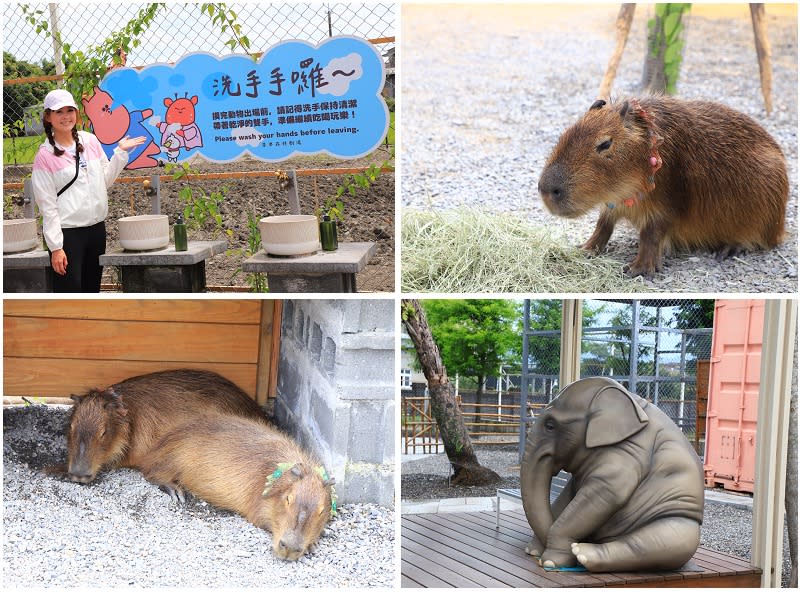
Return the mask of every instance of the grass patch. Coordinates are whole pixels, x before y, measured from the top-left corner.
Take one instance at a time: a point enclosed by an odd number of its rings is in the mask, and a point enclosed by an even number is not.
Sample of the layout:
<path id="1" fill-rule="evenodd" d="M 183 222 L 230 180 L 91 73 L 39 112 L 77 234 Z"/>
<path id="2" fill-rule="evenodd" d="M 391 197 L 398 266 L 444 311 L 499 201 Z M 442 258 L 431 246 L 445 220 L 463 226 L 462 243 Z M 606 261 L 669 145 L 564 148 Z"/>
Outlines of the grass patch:
<path id="1" fill-rule="evenodd" d="M 481 293 L 485 292 L 504 293 L 567 293 L 638 292 L 649 291 L 641 280 L 626 277 L 619 262 L 603 256 L 590 257 L 578 248 L 569 246 L 566 238 L 555 234 L 552 229 L 533 225 L 516 215 L 490 213 L 473 208 L 461 208 L 444 212 L 423 211 L 406 209 L 402 213 L 401 236 L 401 288 L 403 292 Z"/>
<path id="2" fill-rule="evenodd" d="M 25 136 L 14 138 L 3 138 L 3 164 L 31 164 L 39 147 L 43 141 L 44 136 Z"/>

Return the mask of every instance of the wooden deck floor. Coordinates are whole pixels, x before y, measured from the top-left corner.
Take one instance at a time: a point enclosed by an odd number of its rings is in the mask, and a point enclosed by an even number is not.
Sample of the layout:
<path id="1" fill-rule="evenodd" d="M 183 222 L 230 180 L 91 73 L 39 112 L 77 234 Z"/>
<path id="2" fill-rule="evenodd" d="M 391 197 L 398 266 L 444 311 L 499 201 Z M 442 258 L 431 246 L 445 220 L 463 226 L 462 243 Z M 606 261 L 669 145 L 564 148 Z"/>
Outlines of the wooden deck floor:
<path id="1" fill-rule="evenodd" d="M 744 560 L 700 548 L 690 562 L 679 571 L 596 574 L 568 572 L 547 572 L 523 551 L 531 532 L 522 510 L 501 513 L 500 531 L 495 529 L 495 514 L 490 512 L 421 514 L 403 515 L 401 522 L 401 574 L 403 587 L 493 587 L 586 587 L 611 586 L 664 587 L 759 587 L 761 573 Z"/>

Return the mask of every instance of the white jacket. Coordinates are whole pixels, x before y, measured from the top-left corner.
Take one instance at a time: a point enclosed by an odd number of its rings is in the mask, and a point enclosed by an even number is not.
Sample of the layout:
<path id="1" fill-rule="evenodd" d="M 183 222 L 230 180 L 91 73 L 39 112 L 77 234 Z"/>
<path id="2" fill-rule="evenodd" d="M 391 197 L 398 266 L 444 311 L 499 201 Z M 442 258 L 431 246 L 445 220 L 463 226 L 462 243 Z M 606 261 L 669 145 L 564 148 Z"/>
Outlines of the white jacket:
<path id="1" fill-rule="evenodd" d="M 108 212 L 108 189 L 128 162 L 128 153 L 117 147 L 110 161 L 106 156 L 102 146 L 95 136 L 87 132 L 78 131 L 80 141 L 84 148 L 83 156 L 87 166 L 81 166 L 76 181 L 57 198 L 56 193 L 75 176 L 75 162 L 71 154 L 66 152 L 61 156 L 56 156 L 50 143 L 46 141 L 41 145 L 33 162 L 31 180 L 35 200 L 42 215 L 44 236 L 50 251 L 63 248 L 63 237 L 62 228 L 88 227 L 105 220 Z"/>

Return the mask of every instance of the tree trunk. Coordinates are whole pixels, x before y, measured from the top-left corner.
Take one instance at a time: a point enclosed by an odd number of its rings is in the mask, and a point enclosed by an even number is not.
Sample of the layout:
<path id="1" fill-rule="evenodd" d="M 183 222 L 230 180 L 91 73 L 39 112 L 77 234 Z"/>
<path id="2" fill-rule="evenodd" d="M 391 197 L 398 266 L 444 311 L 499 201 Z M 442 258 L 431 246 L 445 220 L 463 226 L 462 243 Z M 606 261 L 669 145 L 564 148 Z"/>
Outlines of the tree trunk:
<path id="1" fill-rule="evenodd" d="M 615 50 L 611 57 L 605 74 L 598 93 L 598 97 L 606 100 L 610 100 L 611 90 L 630 30 L 636 7 L 636 3 L 625 3 L 621 6 L 616 23 L 616 29 L 617 33 Z"/>
<path id="2" fill-rule="evenodd" d="M 474 412 L 474 423 L 479 423 L 483 421 L 481 416 L 483 399 L 485 394 L 485 386 L 486 378 L 483 376 L 477 376 L 477 386 L 475 398 L 475 405 L 473 406 Z M 476 439 L 480 439 L 480 435 L 475 435 Z"/>
<path id="3" fill-rule="evenodd" d="M 772 80 L 771 55 L 771 48 L 767 33 L 765 18 L 765 10 L 763 4 L 750 4 L 750 8 L 752 23 L 754 31 L 755 43 L 760 74 L 761 87 L 765 105 L 765 109 L 768 115 L 772 112 L 771 86 Z"/>
<path id="4" fill-rule="evenodd" d="M 428 383 L 432 413 L 437 423 L 447 455 L 454 473 L 452 483 L 464 485 L 477 485 L 497 482 L 501 478 L 493 471 L 480 465 L 475 454 L 460 408 L 456 403 L 453 389 L 442 363 L 438 347 L 434 341 L 424 311 L 417 299 L 403 299 L 402 304 L 402 316 L 407 332 L 413 343 L 422 369 Z"/>

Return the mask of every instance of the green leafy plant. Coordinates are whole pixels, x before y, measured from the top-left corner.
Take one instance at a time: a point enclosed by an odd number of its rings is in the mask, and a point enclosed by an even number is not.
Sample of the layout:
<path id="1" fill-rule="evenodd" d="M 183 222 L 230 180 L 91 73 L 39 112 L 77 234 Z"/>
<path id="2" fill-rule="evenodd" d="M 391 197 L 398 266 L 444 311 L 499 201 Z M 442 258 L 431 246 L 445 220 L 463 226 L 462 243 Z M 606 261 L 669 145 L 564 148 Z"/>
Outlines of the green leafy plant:
<path id="1" fill-rule="evenodd" d="M 683 15 L 689 11 L 691 4 L 681 3 L 655 4 L 655 18 L 648 20 L 649 54 L 654 58 L 662 57 L 666 82 L 666 91 L 670 94 L 675 94 L 677 90 L 677 82 L 682 61 L 682 54 L 684 43 L 683 39 L 684 27 L 682 20 Z"/>
<path id="2" fill-rule="evenodd" d="M 6 164 L 13 162 L 16 164 L 19 159 L 17 138 L 24 134 L 25 124 L 23 120 L 17 120 L 12 122 L 3 123 L 3 138 L 11 140 L 8 142 L 4 142 L 4 160 Z"/>
<path id="3" fill-rule="evenodd" d="M 372 164 L 361 173 L 350 174 L 346 175 L 342 184 L 338 186 L 334 194 L 326 198 L 321 207 L 316 208 L 316 215 L 320 219 L 325 215 L 330 216 L 331 220 L 338 221 L 344 221 L 344 210 L 345 206 L 344 199 L 348 196 L 355 197 L 359 189 L 368 190 L 372 184 L 376 182 L 384 169 L 391 169 L 393 156 L 380 164 Z"/>
<path id="4" fill-rule="evenodd" d="M 261 249 L 261 237 L 259 225 L 259 217 L 252 212 L 248 212 L 247 225 L 248 232 L 246 249 L 236 249 L 228 251 L 228 254 L 232 254 L 243 255 L 248 258 L 256 254 Z M 259 273 L 248 273 L 246 279 L 251 292 L 260 293 L 268 292 L 267 274 Z M 243 269 L 239 266 L 233 274 L 231 279 L 235 278 Z"/>
<path id="5" fill-rule="evenodd" d="M 228 192 L 228 187 L 224 186 L 218 191 L 208 193 L 200 187 L 191 186 L 191 175 L 199 174 L 197 170 L 192 168 L 189 163 L 168 163 L 165 168 L 166 172 L 171 175 L 173 180 L 187 182 L 179 191 L 179 197 L 184 202 L 183 217 L 188 228 L 197 231 L 211 226 L 213 237 L 224 231 L 224 223 L 220 208 Z"/>

